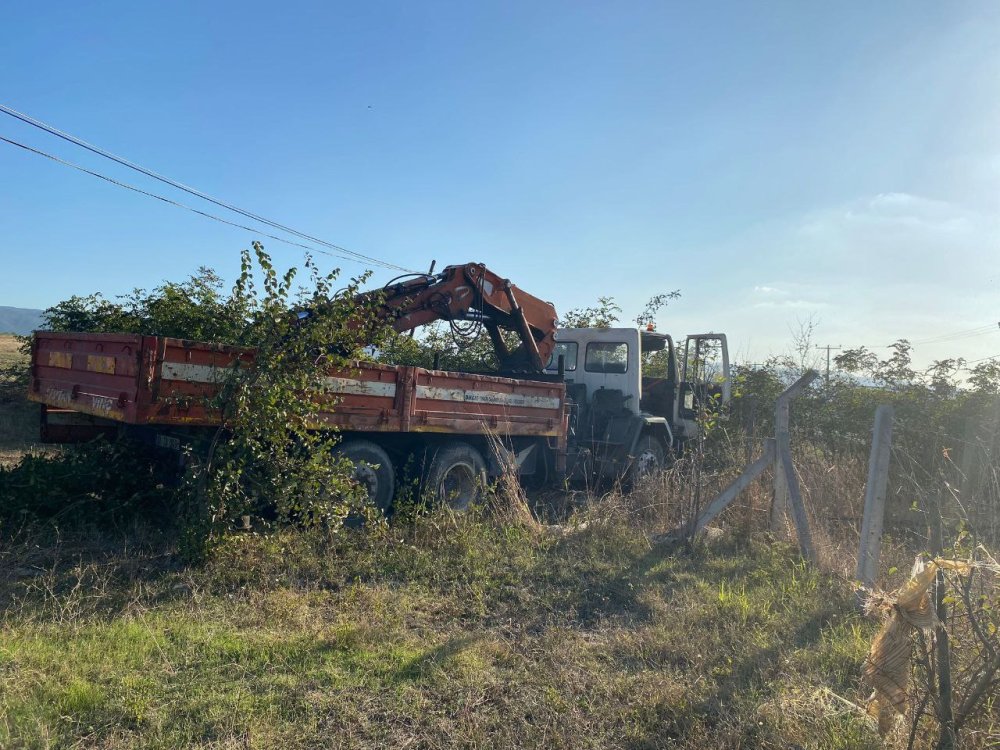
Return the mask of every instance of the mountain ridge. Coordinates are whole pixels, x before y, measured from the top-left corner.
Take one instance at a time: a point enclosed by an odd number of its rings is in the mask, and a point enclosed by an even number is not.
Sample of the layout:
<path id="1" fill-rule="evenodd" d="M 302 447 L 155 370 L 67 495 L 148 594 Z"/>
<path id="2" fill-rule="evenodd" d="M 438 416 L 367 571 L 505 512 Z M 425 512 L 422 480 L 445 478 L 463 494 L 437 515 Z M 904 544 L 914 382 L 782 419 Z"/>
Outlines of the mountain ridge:
<path id="1" fill-rule="evenodd" d="M 37 309 L 11 307 L 7 306 L 0 306 L 0 333 L 10 333 L 24 335 L 42 326 L 42 321 L 43 310 Z"/>

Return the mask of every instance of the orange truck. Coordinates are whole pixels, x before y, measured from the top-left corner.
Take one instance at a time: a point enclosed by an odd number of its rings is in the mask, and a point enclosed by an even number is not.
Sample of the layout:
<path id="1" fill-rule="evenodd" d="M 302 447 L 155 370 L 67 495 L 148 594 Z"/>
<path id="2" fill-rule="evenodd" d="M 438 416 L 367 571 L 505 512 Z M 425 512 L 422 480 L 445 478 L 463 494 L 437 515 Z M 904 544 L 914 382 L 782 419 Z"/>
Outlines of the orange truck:
<path id="1" fill-rule="evenodd" d="M 426 489 L 460 508 L 475 500 L 484 479 L 510 466 L 537 484 L 576 479 L 590 481 L 648 472 L 663 467 L 674 449 L 696 429 L 696 413 L 705 398 L 728 398 L 728 360 L 724 335 L 689 336 L 682 364 L 668 335 L 632 329 L 558 329 L 554 306 L 521 290 L 477 262 L 449 267 L 438 274 L 417 275 L 379 290 L 378 314 L 397 331 L 407 331 L 437 320 L 475 322 L 490 336 L 499 366 L 495 375 L 362 362 L 326 374 L 325 387 L 336 396 L 336 407 L 320 416 L 343 435 L 337 450 L 352 460 L 374 503 L 389 510 L 402 466 L 419 464 Z M 105 434 L 144 435 L 162 448 L 177 449 L 218 426 L 218 415 L 206 405 L 237 358 L 252 366 L 254 351 L 218 344 L 147 335 L 36 331 L 32 345 L 29 399 L 42 404 L 42 439 L 52 442 L 70 442 Z M 666 376 L 642 377 L 644 353 L 666 352 Z M 711 374 L 704 365 L 710 361 L 717 363 Z"/>

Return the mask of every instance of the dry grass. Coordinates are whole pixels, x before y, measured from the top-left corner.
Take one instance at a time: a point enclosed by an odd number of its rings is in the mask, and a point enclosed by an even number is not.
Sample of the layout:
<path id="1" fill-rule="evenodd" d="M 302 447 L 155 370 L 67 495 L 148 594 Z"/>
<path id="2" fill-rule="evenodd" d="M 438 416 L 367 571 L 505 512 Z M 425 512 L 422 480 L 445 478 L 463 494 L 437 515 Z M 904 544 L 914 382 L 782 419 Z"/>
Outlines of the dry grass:
<path id="1" fill-rule="evenodd" d="M 38 444 L 39 407 L 26 401 L 17 389 L 10 393 L 5 389 L 0 388 L 0 407 L 0 465 L 14 465 L 27 451 L 47 451 L 52 450 Z M 20 344 L 14 336 L 3 334 L 0 338 L 0 374 L 3 368 L 26 363 L 26 357 L 18 351 Z"/>
<path id="2" fill-rule="evenodd" d="M 742 449 L 708 467 L 685 462 L 628 492 L 548 494 L 563 521 L 557 528 L 539 523 L 510 476 L 479 513 L 418 515 L 375 533 L 324 534 L 295 530 L 233 536 L 203 568 L 183 565 L 171 540 L 142 528 L 113 533 L 8 532 L 0 545 L 0 748 L 96 747 L 103 748 L 521 747 L 624 748 L 877 748 L 906 742 L 897 735 L 885 746 L 861 708 L 868 690 L 860 684 L 861 666 L 878 623 L 860 617 L 848 577 L 853 571 L 865 476 L 863 458 L 827 456 L 798 447 L 796 463 L 821 557 L 821 571 L 801 563 L 790 530 L 769 531 L 770 478 L 765 474 L 718 519 L 712 543 L 683 548 L 654 542 L 689 518 L 733 478 L 745 460 Z M 882 562 L 886 589 L 900 582 L 912 557 L 911 538 L 890 531 Z M 962 746 L 982 749 L 1000 744 L 996 705 Z M 24 426 L 13 428 L 12 456 L 28 446 Z M 929 731 L 914 747 L 931 747 Z"/>
<path id="3" fill-rule="evenodd" d="M 0 367 L 16 364 L 25 360 L 24 356 L 19 352 L 20 343 L 13 335 L 5 334 L 0 334 Z"/>
<path id="4" fill-rule="evenodd" d="M 28 402 L 24 397 L 19 387 L 13 389 L 0 387 L 0 466 L 14 466 L 26 453 L 50 454 L 56 449 L 52 446 L 45 446 L 38 442 L 39 432 L 39 406 Z M 0 338 L 0 379 L 3 368 L 26 364 L 27 358 L 19 350 L 20 344 L 14 336 L 3 334 Z"/>
<path id="5" fill-rule="evenodd" d="M 756 539 L 682 553 L 649 543 L 647 532 L 597 504 L 584 513 L 586 525 L 556 536 L 471 516 L 436 515 L 394 528 L 381 538 L 360 534 L 326 537 L 295 531 L 233 537 L 205 569 L 182 567 L 162 541 L 133 534 L 115 544 L 78 535 L 55 544 L 25 539 L 2 552 L 0 656 L 0 747 L 451 747 L 694 748 L 881 747 L 868 719 L 831 698 L 857 701 L 859 668 L 871 629 L 853 610 L 849 586 L 804 566 L 787 547 Z"/>
<path id="6" fill-rule="evenodd" d="M 171 541 L 141 529 L 115 535 L 23 536 L 0 546 L 0 747 L 274 747 L 873 748 L 885 746 L 861 708 L 868 690 L 859 683 L 861 666 L 877 624 L 856 613 L 852 586 L 842 577 L 813 569 L 767 531 L 768 484 L 765 477 L 722 516 L 711 547 L 678 548 L 652 542 L 728 481 L 737 468 L 701 472 L 702 494 L 694 493 L 683 465 L 627 494 L 615 490 L 600 498 L 570 498 L 577 511 L 555 531 L 533 520 L 520 493 L 509 508 L 496 492 L 480 513 L 419 515 L 376 533 L 342 532 L 334 536 L 294 530 L 232 537 L 204 568 L 187 567 L 177 559 Z M 852 496 L 858 467 L 801 461 L 803 487 L 818 506 L 823 481 Z M 988 715 L 963 746 L 988 748 L 1000 738 Z M 914 747 L 932 746 L 929 725 Z"/>

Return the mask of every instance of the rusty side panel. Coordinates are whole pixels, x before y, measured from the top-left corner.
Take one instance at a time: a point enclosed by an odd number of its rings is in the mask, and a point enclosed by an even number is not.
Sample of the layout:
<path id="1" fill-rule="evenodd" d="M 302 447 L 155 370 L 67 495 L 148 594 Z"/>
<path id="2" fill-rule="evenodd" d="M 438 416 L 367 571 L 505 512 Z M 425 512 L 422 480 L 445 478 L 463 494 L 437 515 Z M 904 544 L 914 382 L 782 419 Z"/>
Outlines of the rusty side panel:
<path id="1" fill-rule="evenodd" d="M 481 375 L 461 374 L 417 369 L 414 391 L 414 431 L 436 431 L 478 434 L 488 431 L 495 431 L 505 435 L 557 436 L 561 433 L 565 400 L 564 384 Z"/>
<path id="2" fill-rule="evenodd" d="M 93 334 L 37 332 L 33 345 L 29 399 L 49 406 L 122 422 L 133 422 L 137 420 L 138 379 L 141 336 L 125 334 Z"/>
<path id="3" fill-rule="evenodd" d="M 206 405 L 234 366 L 252 367 L 254 352 L 231 347 L 168 338 L 90 334 L 39 334 L 33 359 L 32 401 L 134 424 L 211 426 L 218 423 L 218 415 Z M 334 410 L 322 414 L 323 423 L 357 431 L 480 434 L 494 431 L 506 435 L 545 436 L 564 446 L 566 437 L 565 389 L 563 384 L 391 366 L 365 362 L 329 372 L 325 382 Z"/>
<path id="4" fill-rule="evenodd" d="M 145 424 L 160 424 L 202 426 L 212 426 L 218 423 L 219 415 L 209 408 L 206 402 L 218 393 L 219 385 L 225 381 L 230 369 L 236 366 L 251 367 L 253 362 L 253 354 L 251 350 L 228 346 L 166 337 L 151 339 L 147 346 L 150 351 L 150 369 L 147 401 L 140 408 L 140 421 Z"/>

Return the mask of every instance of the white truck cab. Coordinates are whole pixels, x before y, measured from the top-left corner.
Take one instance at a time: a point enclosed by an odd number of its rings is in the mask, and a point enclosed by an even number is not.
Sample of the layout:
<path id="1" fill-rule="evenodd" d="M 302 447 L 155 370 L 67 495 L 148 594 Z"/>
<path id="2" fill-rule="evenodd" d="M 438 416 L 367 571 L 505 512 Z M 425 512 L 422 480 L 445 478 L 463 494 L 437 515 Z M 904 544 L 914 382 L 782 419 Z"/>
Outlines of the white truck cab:
<path id="1" fill-rule="evenodd" d="M 558 372 L 560 355 L 564 358 L 564 375 L 566 384 L 585 384 L 588 397 L 600 389 L 619 390 L 625 400 L 625 407 L 636 415 L 640 414 L 641 387 L 642 349 L 639 330 L 630 328 L 574 328 L 558 330 L 555 335 L 557 344 L 546 372 Z"/>
<path id="2" fill-rule="evenodd" d="M 650 441 L 662 443 L 664 457 L 683 440 L 698 435 L 698 411 L 711 402 L 725 404 L 730 400 L 731 390 L 728 350 L 725 335 L 712 333 L 688 336 L 680 358 L 669 335 L 632 328 L 568 328 L 555 333 L 557 345 L 545 371 L 550 374 L 562 374 L 576 414 L 571 415 L 572 431 L 581 450 L 588 451 L 596 460 L 609 462 L 620 469 L 623 462 L 635 462 L 644 448 L 657 449 Z"/>

